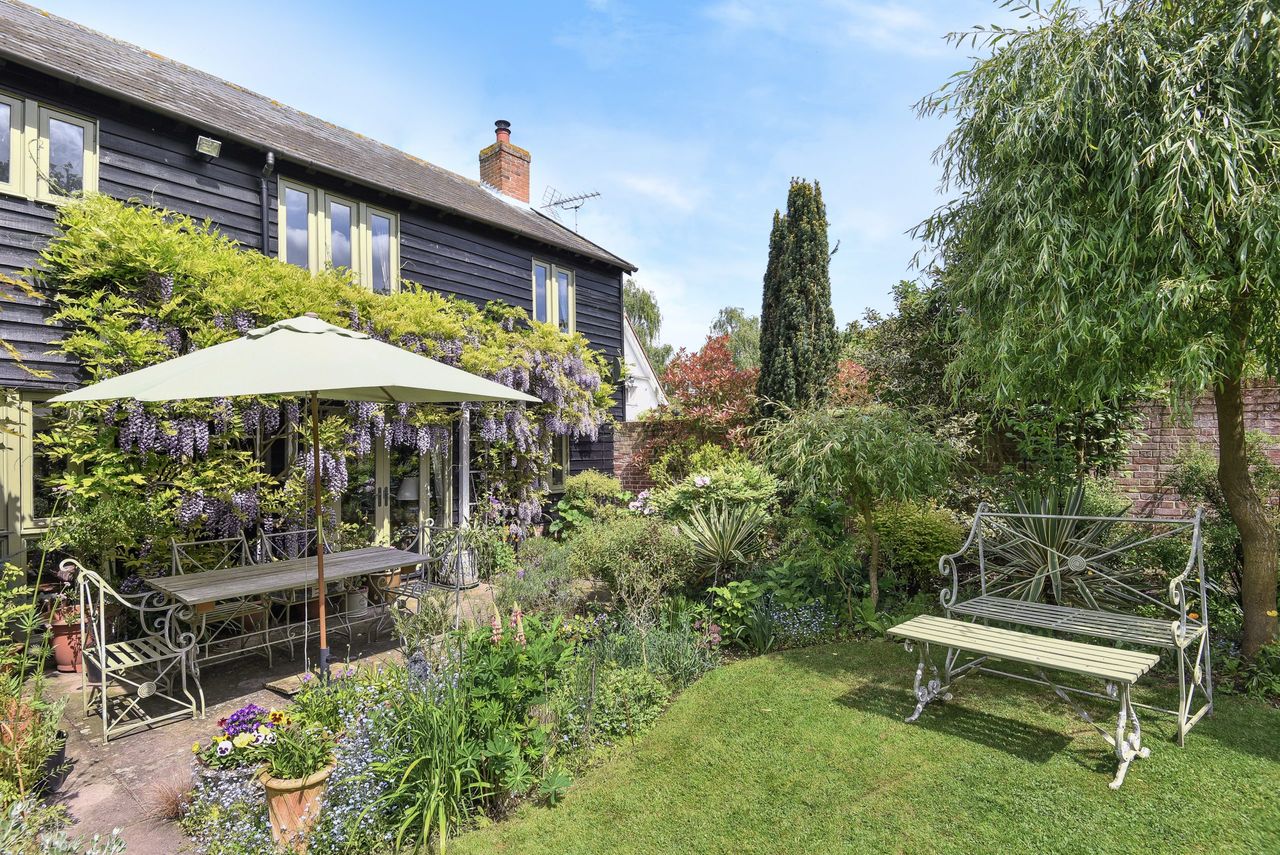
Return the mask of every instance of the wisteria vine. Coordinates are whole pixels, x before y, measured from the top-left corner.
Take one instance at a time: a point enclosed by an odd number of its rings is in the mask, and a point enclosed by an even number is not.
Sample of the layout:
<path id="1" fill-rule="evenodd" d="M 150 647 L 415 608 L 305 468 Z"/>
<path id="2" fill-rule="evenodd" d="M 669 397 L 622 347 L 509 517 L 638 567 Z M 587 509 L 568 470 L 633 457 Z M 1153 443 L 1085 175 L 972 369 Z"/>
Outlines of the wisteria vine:
<path id="1" fill-rule="evenodd" d="M 421 454 L 449 453 L 458 418 L 470 419 L 480 494 L 476 499 L 486 521 L 505 525 L 518 536 L 537 520 L 549 481 L 552 447 L 561 438 L 596 441 L 612 404 L 607 363 L 582 337 L 530 322 L 523 310 L 495 302 L 484 307 L 411 285 L 392 295 L 373 295 L 332 269 L 316 275 L 238 247 L 233 241 L 188 218 L 94 196 L 59 209 L 59 229 L 32 273 L 57 294 L 59 320 L 68 331 L 58 347 L 81 363 L 91 379 L 102 379 L 232 338 L 278 319 L 313 311 L 327 320 L 539 397 L 541 404 L 440 406 L 351 402 L 324 419 L 320 479 L 331 499 L 349 488 L 348 464 L 371 453 L 376 443 Z M 157 530 L 148 535 L 157 542 L 166 530 L 189 537 L 223 537 L 259 527 L 268 531 L 312 525 L 303 486 L 312 475 L 312 455 L 300 453 L 289 472 L 269 472 L 254 450 L 292 435 L 305 442 L 301 401 L 246 398 L 149 404 L 133 401 L 78 405 L 40 439 L 50 455 L 80 462 L 57 479 L 69 497 L 67 512 L 74 516 L 108 493 L 147 504 Z"/>

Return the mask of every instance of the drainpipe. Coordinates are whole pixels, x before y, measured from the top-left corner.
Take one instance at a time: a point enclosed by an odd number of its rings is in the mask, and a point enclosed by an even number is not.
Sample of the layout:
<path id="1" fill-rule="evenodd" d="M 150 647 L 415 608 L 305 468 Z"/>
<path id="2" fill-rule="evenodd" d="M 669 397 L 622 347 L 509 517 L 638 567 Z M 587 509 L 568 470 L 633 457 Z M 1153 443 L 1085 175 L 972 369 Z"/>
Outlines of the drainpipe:
<path id="1" fill-rule="evenodd" d="M 260 198 L 260 205 L 261 251 L 263 255 L 269 255 L 269 237 L 270 233 L 269 212 L 269 199 L 268 180 L 274 171 L 275 160 L 273 151 L 268 151 L 266 157 L 259 180 Z"/>

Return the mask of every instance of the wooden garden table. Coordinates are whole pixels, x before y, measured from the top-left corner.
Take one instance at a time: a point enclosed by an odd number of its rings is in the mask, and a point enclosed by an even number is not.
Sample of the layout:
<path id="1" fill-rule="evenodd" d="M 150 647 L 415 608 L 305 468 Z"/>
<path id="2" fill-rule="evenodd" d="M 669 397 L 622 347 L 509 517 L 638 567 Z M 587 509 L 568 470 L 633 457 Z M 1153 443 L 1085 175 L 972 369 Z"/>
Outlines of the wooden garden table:
<path id="1" fill-rule="evenodd" d="M 232 567 L 198 573 L 149 579 L 147 583 L 172 599 L 194 608 L 197 614 L 210 610 L 217 601 L 240 599 L 307 588 L 317 583 L 317 560 L 314 556 Z M 368 547 L 325 554 L 325 583 L 421 564 L 429 559 L 427 555 L 386 547 Z"/>
<path id="2" fill-rule="evenodd" d="M 272 594 L 306 589 L 317 585 L 317 560 L 315 556 L 231 567 L 191 574 L 152 578 L 147 583 L 173 603 L 175 617 L 193 626 L 197 637 L 204 620 L 213 615 L 218 602 L 243 601 Z M 325 554 L 325 583 L 390 571 L 423 563 L 429 557 L 418 553 L 386 547 L 369 547 Z M 258 643 L 251 644 L 247 641 L 228 655 L 237 656 L 251 650 L 266 649 L 283 640 L 292 648 L 294 635 L 291 626 L 275 627 L 269 625 L 246 635 L 259 636 Z M 203 711 L 204 697 L 199 678 L 199 663 L 193 654 L 190 664 Z M 271 636 L 277 628 L 286 631 L 283 638 Z M 305 624 L 301 635 L 304 640 L 310 636 Z M 204 665 L 216 660 L 209 657 Z"/>

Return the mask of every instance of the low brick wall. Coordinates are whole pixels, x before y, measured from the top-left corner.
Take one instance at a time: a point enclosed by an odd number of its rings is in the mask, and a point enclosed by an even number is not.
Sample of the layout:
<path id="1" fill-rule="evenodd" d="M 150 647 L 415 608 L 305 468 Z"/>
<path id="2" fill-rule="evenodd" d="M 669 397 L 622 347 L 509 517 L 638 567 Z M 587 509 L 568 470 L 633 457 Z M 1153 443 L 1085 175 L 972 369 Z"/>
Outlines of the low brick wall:
<path id="1" fill-rule="evenodd" d="M 1116 482 L 1142 512 L 1165 516 L 1181 515 L 1187 511 L 1187 506 L 1176 493 L 1165 487 L 1179 449 L 1193 440 L 1217 450 L 1216 414 L 1212 398 L 1207 396 L 1197 400 L 1190 414 L 1175 414 L 1166 405 L 1153 403 L 1144 408 L 1144 423 L 1141 428 L 1146 437 L 1131 449 L 1128 463 L 1116 475 Z M 1246 388 L 1244 406 L 1245 426 L 1248 431 L 1260 431 L 1280 438 L 1280 385 L 1273 382 L 1259 382 Z M 1272 447 L 1266 452 L 1271 461 L 1280 465 L 1280 447 Z"/>
<path id="2" fill-rule="evenodd" d="M 614 446 L 613 473 L 622 483 L 624 489 L 636 494 L 655 485 L 648 475 L 648 455 L 646 451 L 647 443 L 661 428 L 655 424 L 641 421 L 619 422 L 614 430 Z"/>

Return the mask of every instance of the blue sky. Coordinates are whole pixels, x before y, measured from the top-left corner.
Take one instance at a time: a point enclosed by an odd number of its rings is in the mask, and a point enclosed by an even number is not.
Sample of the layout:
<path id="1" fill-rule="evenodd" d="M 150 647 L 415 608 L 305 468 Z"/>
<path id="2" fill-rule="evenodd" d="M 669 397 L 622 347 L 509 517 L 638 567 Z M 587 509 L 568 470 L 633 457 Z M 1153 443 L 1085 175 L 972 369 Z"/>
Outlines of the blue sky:
<path id="1" fill-rule="evenodd" d="M 944 44 L 944 34 L 1002 18 L 989 0 L 865 0 L 650 2 L 615 0 L 455 3 L 222 0 L 214 4 L 145 1 L 41 0 L 45 9 L 200 68 L 473 178 L 478 176 L 477 151 L 492 140 L 493 119 L 512 121 L 512 141 L 532 151 L 532 196 L 536 203 L 549 185 L 566 194 L 595 190 L 603 194 L 580 212 L 580 232 L 639 266 L 638 282 L 656 292 L 665 317 L 663 338 L 679 346 L 699 346 L 720 306 L 739 305 L 758 313 L 771 213 L 783 204 L 791 175 L 821 180 L 837 254 L 832 263 L 833 302 L 840 324 L 859 318 L 866 307 L 890 308 L 890 285 L 907 275 L 917 245 L 906 232 L 941 202 L 931 153 L 946 133 L 943 122 L 916 119 L 911 105 L 968 63 L 969 52 Z"/>

